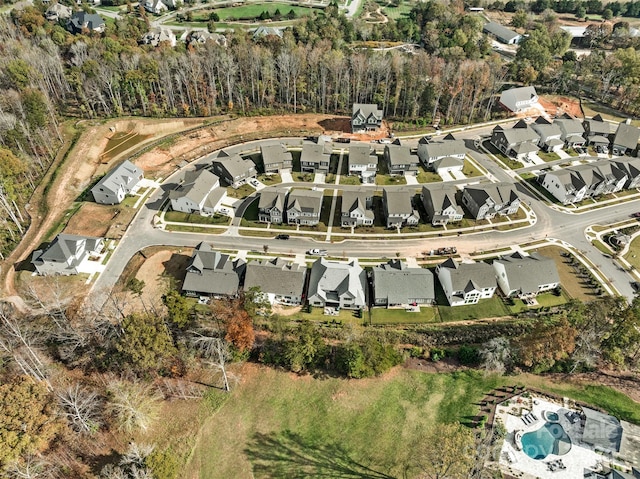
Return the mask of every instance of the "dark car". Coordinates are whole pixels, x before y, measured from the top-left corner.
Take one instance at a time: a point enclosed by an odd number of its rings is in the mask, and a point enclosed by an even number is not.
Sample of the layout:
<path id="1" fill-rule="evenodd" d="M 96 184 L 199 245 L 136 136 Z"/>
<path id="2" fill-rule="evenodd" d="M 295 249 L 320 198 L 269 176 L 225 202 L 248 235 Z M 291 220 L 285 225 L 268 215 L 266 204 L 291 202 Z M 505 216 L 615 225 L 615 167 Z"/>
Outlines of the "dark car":
<path id="1" fill-rule="evenodd" d="M 640 212 L 634 212 L 636 213 L 632 213 L 631 216 L 631 217 L 640 218 Z"/>
<path id="2" fill-rule="evenodd" d="M 290 237 L 290 235 L 286 234 L 278 234 L 275 238 L 275 239 L 282 240 L 288 240 Z"/>

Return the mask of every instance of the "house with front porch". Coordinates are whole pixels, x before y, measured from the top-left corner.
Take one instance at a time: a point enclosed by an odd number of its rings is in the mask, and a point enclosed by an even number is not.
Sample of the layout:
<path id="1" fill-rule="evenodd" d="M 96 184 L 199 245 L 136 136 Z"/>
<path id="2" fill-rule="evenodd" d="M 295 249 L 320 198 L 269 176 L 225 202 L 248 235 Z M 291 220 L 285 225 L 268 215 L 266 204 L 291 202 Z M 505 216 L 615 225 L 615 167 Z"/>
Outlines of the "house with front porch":
<path id="1" fill-rule="evenodd" d="M 185 172 L 184 179 L 177 188 L 169 192 L 169 197 L 171 204 L 172 210 L 190 214 L 195 213 L 205 216 L 211 216 L 218 212 L 222 206 L 222 203 L 227 196 L 225 187 L 221 189 L 218 177 L 206 169 L 194 170 Z"/>
<path id="2" fill-rule="evenodd" d="M 390 175 L 409 175 L 416 176 L 418 172 L 419 159 L 417 155 L 412 154 L 410 147 L 402 145 L 386 144 L 384 151 L 384 160 L 386 163 L 388 171 Z"/>
<path id="3" fill-rule="evenodd" d="M 227 185 L 235 189 L 239 188 L 243 184 L 249 179 L 256 177 L 257 171 L 254 163 L 249 159 L 243 159 L 237 154 L 230 154 L 223 150 L 211 161 L 211 170 Z"/>
<path id="4" fill-rule="evenodd" d="M 505 297 L 516 296 L 521 299 L 532 298 L 543 292 L 553 290 L 561 284 L 557 268 L 554 260 L 543 256 L 535 252 L 528 255 L 516 252 L 510 255 L 503 256 L 493 261 L 492 265 L 495 271 L 497 283 Z"/>
<path id="5" fill-rule="evenodd" d="M 258 206 L 258 221 L 265 223 L 282 224 L 285 218 L 285 210 L 287 190 L 283 188 L 277 188 L 275 189 L 266 189 L 261 191 Z"/>
<path id="6" fill-rule="evenodd" d="M 539 135 L 538 146 L 545 151 L 550 152 L 555 152 L 562 149 L 565 143 L 562 139 L 562 131 L 557 123 L 553 123 L 541 116 L 536 119 L 536 120 L 530 127 Z"/>
<path id="7" fill-rule="evenodd" d="M 348 167 L 349 175 L 356 175 L 360 177 L 363 184 L 371 184 L 375 183 L 375 177 L 377 172 L 378 158 L 371 146 L 367 145 L 350 145 L 348 152 Z"/>
<path id="8" fill-rule="evenodd" d="M 454 259 L 450 258 L 436 267 L 436 274 L 442 287 L 448 302 L 450 306 L 456 306 L 473 304 L 477 304 L 480 299 L 488 299 L 493 297 L 497 286 L 495 273 L 492 266 L 484 262 L 462 263 L 458 263 Z"/>
<path id="9" fill-rule="evenodd" d="M 325 258 L 320 258 L 313 263 L 309 276 L 308 299 L 310 305 L 316 307 L 328 307 L 348 309 L 364 309 L 367 305 L 367 278 L 365 270 L 360 266 L 357 260 L 346 263 L 326 260 Z"/>
<path id="10" fill-rule="evenodd" d="M 125 161 L 110 171 L 101 179 L 96 184 L 91 190 L 92 195 L 97 203 L 109 205 L 120 204 L 128 194 L 134 194 L 143 178 L 143 174 L 142 170 L 126 159 Z"/>
<path id="11" fill-rule="evenodd" d="M 560 117 L 555 119 L 553 123 L 559 127 L 562 133 L 560 139 L 565 143 L 565 147 L 570 148 L 580 148 L 584 146 L 586 142 L 584 135 L 585 131 L 584 127 L 581 121 L 565 113 Z"/>
<path id="12" fill-rule="evenodd" d="M 519 160 L 527 160 L 530 154 L 538 151 L 539 149 L 537 145 L 539 140 L 539 136 L 524 120 L 520 120 L 511 128 L 504 128 L 499 125 L 492 130 L 491 144 L 504 154 Z"/>
<path id="13" fill-rule="evenodd" d="M 549 172 L 538 178 L 538 182 L 558 200 L 561 204 L 570 204 L 582 201 L 585 197 L 588 188 L 585 182 L 582 178 L 580 174 L 569 169 L 557 169 Z"/>
<path id="14" fill-rule="evenodd" d="M 601 115 L 599 114 L 589 119 L 585 119 L 583 122 L 587 144 L 593 146 L 599 153 L 608 153 L 610 142 L 610 137 L 612 133 L 611 128 L 611 124 L 603 119 Z"/>
<path id="15" fill-rule="evenodd" d="M 326 142 L 319 144 L 303 144 L 300 160 L 302 172 L 313 173 L 320 173 L 327 174 L 329 169 L 330 159 L 332 148 L 332 143 L 328 142 Z"/>
<path id="16" fill-rule="evenodd" d="M 382 125 L 383 111 L 378 108 L 377 104 L 353 104 L 352 111 L 351 124 L 352 132 L 355 133 L 370 131 L 377 131 Z"/>
<path id="17" fill-rule="evenodd" d="M 246 267 L 246 263 L 242 258 L 232 259 L 229 255 L 213 250 L 209 244 L 202 242 L 196 246 L 187 268 L 182 287 L 183 294 L 190 296 L 235 297 L 244 278 Z"/>
<path id="18" fill-rule="evenodd" d="M 34 266 L 36 271 L 39 275 L 73 275 L 85 272 L 89 273 L 93 270 L 86 265 L 90 257 L 99 255 L 102 251 L 104 247 L 104 238 L 64 234 L 59 234 L 55 238 L 44 250 L 37 250 L 33 253 L 31 262 Z"/>
<path id="19" fill-rule="evenodd" d="M 261 155 L 265 172 L 266 173 L 278 173 L 282 170 L 292 168 L 292 155 L 283 144 L 276 144 L 272 145 L 261 145 Z"/>
<path id="20" fill-rule="evenodd" d="M 383 188 L 383 207 L 387 225 L 387 228 L 400 228 L 406 226 L 414 226 L 418 224 L 420 217 L 418 212 L 413 205 L 413 195 L 410 191 L 402 189 L 393 189 Z"/>
<path id="21" fill-rule="evenodd" d="M 508 216 L 516 213 L 520 206 L 521 201 L 518 195 L 514 184 L 510 183 L 502 182 L 500 183 L 487 183 L 476 185 L 469 185 L 464 188 L 462 196 L 462 202 L 469 212 L 472 217 L 477 220 L 490 219 L 497 215 Z"/>
<path id="22" fill-rule="evenodd" d="M 301 305 L 307 270 L 306 265 L 286 261 L 281 258 L 250 261 L 246 266 L 246 273 L 243 290 L 247 291 L 256 288 L 260 297 L 269 301 L 271 305 L 279 304 L 286 305 Z"/>
<path id="23" fill-rule="evenodd" d="M 463 210 L 458 204 L 456 199 L 457 189 L 453 186 L 445 184 L 432 184 L 423 186 L 421 194 L 421 198 L 428 218 L 431 222 L 433 226 L 445 225 L 451 222 L 462 221 L 464 213 Z"/>
<path id="24" fill-rule="evenodd" d="M 342 195 L 341 218 L 341 227 L 371 226 L 374 222 L 374 213 L 372 209 L 373 199 L 373 190 L 363 188 L 356 190 L 345 190 Z"/>
<path id="25" fill-rule="evenodd" d="M 323 192 L 319 190 L 309 190 L 293 189 L 288 195 L 286 209 L 286 218 L 289 225 L 294 224 L 308 226 L 315 226 L 319 224 L 323 198 Z"/>
<path id="26" fill-rule="evenodd" d="M 431 141 L 421 142 L 418 144 L 417 153 L 419 159 L 425 168 L 432 169 L 432 165 L 437 161 L 446 158 L 455 158 L 463 161 L 466 154 L 466 149 L 464 140 L 458 140 L 449 134 L 441 141 Z"/>
<path id="27" fill-rule="evenodd" d="M 416 267 L 410 267 L 404 262 L 398 259 L 393 259 L 386 263 L 373 267 L 371 275 L 373 295 L 372 306 L 392 308 L 397 307 L 408 307 L 420 305 L 430 305 L 435 303 L 435 290 L 433 273 L 429 269 Z"/>

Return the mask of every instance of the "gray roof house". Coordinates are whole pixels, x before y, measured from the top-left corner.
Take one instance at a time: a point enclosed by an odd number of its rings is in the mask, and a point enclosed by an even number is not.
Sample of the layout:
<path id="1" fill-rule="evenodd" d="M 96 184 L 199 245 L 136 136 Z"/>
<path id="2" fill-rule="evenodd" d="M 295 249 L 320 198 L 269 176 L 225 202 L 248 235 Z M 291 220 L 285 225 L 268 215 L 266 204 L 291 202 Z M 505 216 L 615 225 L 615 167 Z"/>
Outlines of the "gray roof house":
<path id="1" fill-rule="evenodd" d="M 186 37 L 186 41 L 188 45 L 193 45 L 204 44 L 209 41 L 214 42 L 220 46 L 225 47 L 227 46 L 227 40 L 225 36 L 221 34 L 217 33 L 212 33 L 205 31 L 196 30 L 192 30 Z"/>
<path id="2" fill-rule="evenodd" d="M 144 0 L 143 6 L 145 10 L 156 15 L 159 15 L 168 10 L 167 5 L 161 0 Z"/>
<path id="3" fill-rule="evenodd" d="M 258 206 L 258 221 L 261 222 L 279 224 L 283 223 L 285 215 L 285 210 L 287 190 L 283 188 L 278 188 L 274 189 L 265 189 L 261 191 Z"/>
<path id="4" fill-rule="evenodd" d="M 387 228 L 400 228 L 404 226 L 414 226 L 418 224 L 420 217 L 418 212 L 414 209 L 412 199 L 412 192 L 402 189 L 391 189 L 383 188 L 383 204 L 384 212 L 387 224 Z"/>
<path id="5" fill-rule="evenodd" d="M 50 21 L 56 21 L 60 20 L 69 19 L 72 14 L 72 10 L 70 7 L 63 5 L 59 3 L 55 3 L 48 7 L 45 13 L 45 18 Z"/>
<path id="6" fill-rule="evenodd" d="M 503 182 L 501 183 L 488 183 L 470 186 L 466 186 L 463 191 L 462 202 L 474 219 L 479 220 L 493 218 L 496 214 L 503 215 L 510 215 L 514 214 L 518 211 L 520 204 L 520 199 L 515 188 L 515 184 Z"/>
<path id="7" fill-rule="evenodd" d="M 507 44 L 517 44 L 521 40 L 522 36 L 516 32 L 498 23 L 494 22 L 488 22 L 483 27 L 483 32 L 488 34 L 494 37 L 502 43 Z"/>
<path id="8" fill-rule="evenodd" d="M 175 47 L 177 42 L 176 37 L 172 30 L 165 28 L 161 27 L 151 29 L 141 37 L 140 42 L 141 44 L 150 45 L 154 47 L 158 46 L 164 42 L 168 43 L 171 47 Z"/>
<path id="9" fill-rule="evenodd" d="M 246 265 L 246 275 L 244 285 L 244 290 L 247 291 L 253 288 L 258 288 L 261 294 L 272 304 L 297 305 L 301 304 L 303 296 L 303 291 L 305 284 L 305 278 L 307 270 L 306 266 L 295 263 L 288 262 L 281 258 L 259 261 L 252 261 Z"/>
<path id="10" fill-rule="evenodd" d="M 328 173 L 331 151 L 332 153 L 332 143 L 328 142 L 326 142 L 319 144 L 303 144 L 300 160 L 302 172 L 319 173 Z"/>
<path id="11" fill-rule="evenodd" d="M 616 417 L 582 406 L 582 411 L 585 417 L 582 442 L 589 444 L 601 451 L 611 453 L 619 452 L 623 431 L 620 423 Z"/>
<path id="12" fill-rule="evenodd" d="M 409 146 L 396 145 L 392 144 L 386 144 L 384 150 L 384 159 L 386 163 L 389 174 L 394 175 L 417 175 L 419 159 L 417 155 L 413 155 Z"/>
<path id="13" fill-rule="evenodd" d="M 584 200 L 588 188 L 586 184 L 579 173 L 573 171 L 568 169 L 557 169 L 549 172 L 538 178 L 539 183 L 559 201 L 563 204 L 570 204 Z"/>
<path id="14" fill-rule="evenodd" d="M 562 131 L 560 127 L 556 122 L 552 123 L 540 115 L 530 127 L 539 135 L 538 146 L 548 152 L 561 150 L 564 146 L 565 142 L 562 138 Z"/>
<path id="15" fill-rule="evenodd" d="M 367 145 L 350 145 L 348 152 L 348 167 L 349 175 L 359 175 L 363 184 L 370 184 L 374 183 L 377 170 L 378 158 L 371 146 Z"/>
<path id="16" fill-rule="evenodd" d="M 241 259 L 232 260 L 229 255 L 214 251 L 208 243 L 201 243 L 195 248 L 190 262 L 186 269 L 186 273 L 181 292 L 188 296 L 201 296 L 228 297 L 236 295 L 244 277 L 247 262 Z"/>
<path id="17" fill-rule="evenodd" d="M 539 149 L 537 145 L 539 138 L 538 134 L 524 121 L 520 119 L 512 128 L 506 129 L 499 125 L 494 128 L 492 132 L 491 143 L 499 150 L 508 156 L 518 159 L 526 160 L 529 154 L 537 152 Z"/>
<path id="18" fill-rule="evenodd" d="M 267 145 L 261 146 L 261 154 L 265 172 L 268 173 L 278 173 L 280 170 L 290 168 L 292 167 L 292 156 L 290 152 L 288 152 L 285 146 L 281 144 L 276 144 L 274 145 Z"/>
<path id="19" fill-rule="evenodd" d="M 601 115 L 598 114 L 591 118 L 583 120 L 583 124 L 585 131 L 585 135 L 589 144 L 605 147 L 604 153 L 608 152 L 609 138 L 612 132 L 611 129 L 611 124 L 603 119 Z"/>
<path id="20" fill-rule="evenodd" d="M 70 18 L 67 26 L 71 33 L 76 34 L 81 33 L 85 30 L 91 32 L 97 32 L 102 33 L 105 29 L 106 25 L 103 19 L 97 14 L 90 14 L 83 11 L 79 11 L 74 13 Z"/>
<path id="21" fill-rule="evenodd" d="M 217 176 L 205 169 L 186 172 L 182 183 L 174 190 L 169 193 L 169 197 L 171 204 L 173 210 L 185 213 L 197 213 L 204 216 L 209 216 L 215 214 L 221 206 L 222 201 L 226 198 L 226 189 L 220 187 L 219 180 Z"/>
<path id="22" fill-rule="evenodd" d="M 373 190 L 369 189 L 360 189 L 356 190 L 345 190 L 342 195 L 341 218 L 341 227 L 371 226 L 374 222 L 374 213 L 372 209 L 373 197 Z"/>
<path id="23" fill-rule="evenodd" d="M 554 260 L 540 255 L 534 252 L 527 256 L 517 252 L 494 260 L 492 264 L 496 275 L 498 285 L 506 297 L 517 296 L 521 298 L 531 298 L 542 292 L 552 290 L 560 285 L 560 280 L 556 265 Z"/>
<path id="24" fill-rule="evenodd" d="M 625 157 L 612 160 L 612 162 L 616 167 L 617 169 L 626 173 L 627 177 L 624 188 L 629 189 L 633 188 L 640 187 L 640 158 L 629 158 Z"/>
<path id="25" fill-rule="evenodd" d="M 382 126 L 383 111 L 377 108 L 377 104 L 353 104 L 351 123 L 353 133 L 362 132 L 372 130 L 377 130 Z"/>
<path id="26" fill-rule="evenodd" d="M 124 199 L 126 195 L 134 193 L 143 177 L 142 170 L 126 159 L 124 162 L 111 170 L 101 179 L 96 184 L 91 190 L 95 201 L 101 204 L 110 204 L 108 205 L 118 204 Z"/>
<path id="27" fill-rule="evenodd" d="M 372 300 L 372 306 L 399 307 L 405 307 L 413 305 L 431 304 L 435 302 L 434 276 L 430 270 L 425 268 L 411 268 L 405 263 L 398 259 L 392 259 L 388 263 L 373 267 L 371 274 L 374 298 Z"/>
<path id="28" fill-rule="evenodd" d="M 309 304 L 316 307 L 338 307 L 346 309 L 361 309 L 367 306 L 367 279 L 365 271 L 355 259 L 349 263 L 341 263 L 320 258 L 313 263 L 309 276 L 308 297 Z"/>
<path id="29" fill-rule="evenodd" d="M 441 141 L 424 143 L 419 143 L 417 150 L 417 154 L 421 162 L 425 167 L 429 167 L 437 160 L 449 157 L 464 160 L 466 152 L 464 140 L 457 140 L 449 135 Z"/>
<path id="30" fill-rule="evenodd" d="M 71 275 L 85 272 L 83 266 L 90 257 L 99 254 L 103 248 L 104 244 L 103 238 L 89 237 L 65 234 L 60 234 L 48 245 L 47 249 L 35 251 L 32 256 L 32 262 L 38 274 L 43 275 Z"/>
<path id="31" fill-rule="evenodd" d="M 524 87 L 517 87 L 502 91 L 500 97 L 499 102 L 503 107 L 512 112 L 517 113 L 522 112 L 527 110 L 537 103 L 539 98 L 534 87 L 530 86 Z"/>
<path id="32" fill-rule="evenodd" d="M 472 304 L 477 304 L 480 299 L 487 299 L 492 297 L 496 289 L 496 279 L 494 270 L 492 266 L 484 262 L 466 263 L 459 263 L 450 258 L 436 267 L 436 274 L 442 287 L 448 302 L 450 306 L 456 306 Z"/>
<path id="33" fill-rule="evenodd" d="M 621 122 L 618 126 L 612 142 L 613 146 L 612 154 L 621 156 L 630 154 L 638 148 L 638 141 L 640 138 L 640 129 L 626 122 Z"/>
<path id="34" fill-rule="evenodd" d="M 236 189 L 246 182 L 247 179 L 256 177 L 257 171 L 252 160 L 242 158 L 236 154 L 230 155 L 223 150 L 216 157 L 212 159 L 211 168 L 216 175 L 228 185 Z"/>
<path id="35" fill-rule="evenodd" d="M 581 121 L 565 114 L 554 120 L 554 124 L 557 124 L 561 131 L 562 132 L 561 137 L 567 147 L 580 147 L 584 145 L 586 141 L 584 137 L 585 130 Z"/>
<path id="36" fill-rule="evenodd" d="M 296 224 L 308 226 L 314 226 L 319 223 L 323 198 L 323 192 L 318 190 L 305 190 L 297 189 L 290 192 L 287 199 L 286 212 L 287 224 Z"/>
<path id="37" fill-rule="evenodd" d="M 283 38 L 283 29 L 267 26 L 260 26 L 254 30 L 252 37 L 254 40 L 270 36 L 279 38 Z"/>
<path id="38" fill-rule="evenodd" d="M 421 196 L 424 207 L 428 217 L 430 219 L 433 226 L 444 225 L 451 221 L 460 221 L 463 217 L 463 209 L 458 205 L 455 197 L 457 190 L 454 186 L 443 184 L 431 184 L 433 185 L 423 186 Z"/>

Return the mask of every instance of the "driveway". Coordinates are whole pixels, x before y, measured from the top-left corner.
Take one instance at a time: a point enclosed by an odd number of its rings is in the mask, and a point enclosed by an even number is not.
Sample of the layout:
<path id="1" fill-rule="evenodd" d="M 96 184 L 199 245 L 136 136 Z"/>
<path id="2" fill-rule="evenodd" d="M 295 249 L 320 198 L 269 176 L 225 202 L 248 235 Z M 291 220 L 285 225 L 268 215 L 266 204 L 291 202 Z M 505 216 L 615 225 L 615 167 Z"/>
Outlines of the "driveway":
<path id="1" fill-rule="evenodd" d="M 466 175 L 460 170 L 455 170 L 450 172 L 450 173 L 455 179 L 459 180 L 463 180 L 467 179 Z"/>
<path id="2" fill-rule="evenodd" d="M 535 153 L 530 153 L 528 157 L 528 161 L 527 163 L 538 166 L 543 165 L 547 162 L 542 159 Z"/>
<path id="3" fill-rule="evenodd" d="M 416 176 L 412 175 L 405 175 L 406 183 L 408 185 L 419 185 L 419 183 Z"/>
<path id="4" fill-rule="evenodd" d="M 451 172 L 445 171 L 441 171 L 443 172 L 439 172 L 439 174 L 444 182 L 450 181 L 454 181 L 456 179 L 452 176 Z"/>
<path id="5" fill-rule="evenodd" d="M 316 184 L 324 184 L 325 182 L 325 174 L 321 173 L 315 173 L 314 182 Z"/>
<path id="6" fill-rule="evenodd" d="M 566 159 L 571 158 L 571 155 L 570 155 L 565 151 L 561 149 L 557 151 L 556 152 L 560 158 L 561 159 Z"/>
<path id="7" fill-rule="evenodd" d="M 293 183 L 294 181 L 290 169 L 284 169 L 280 171 L 282 182 L 283 183 Z"/>

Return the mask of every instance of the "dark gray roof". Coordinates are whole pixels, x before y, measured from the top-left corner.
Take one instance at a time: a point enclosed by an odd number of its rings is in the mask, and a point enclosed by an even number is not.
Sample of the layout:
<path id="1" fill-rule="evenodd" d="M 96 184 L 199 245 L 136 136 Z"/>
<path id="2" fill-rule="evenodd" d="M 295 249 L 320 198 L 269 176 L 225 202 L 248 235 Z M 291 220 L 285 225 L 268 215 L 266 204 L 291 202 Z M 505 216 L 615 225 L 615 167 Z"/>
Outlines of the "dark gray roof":
<path id="1" fill-rule="evenodd" d="M 460 214 L 463 214 L 463 210 L 457 203 L 455 196 L 457 191 L 454 186 L 441 183 L 438 184 L 422 186 L 422 196 L 431 198 L 431 203 L 433 206 L 434 211 L 427 211 L 428 215 L 433 215 L 435 211 L 439 212 L 444 210 L 451 206 Z"/>
<path id="2" fill-rule="evenodd" d="M 383 111 L 378 108 L 377 104 L 362 104 L 354 103 L 352 109 L 352 118 L 354 118 L 358 115 L 361 115 L 366 120 L 369 116 L 374 116 L 378 120 L 382 120 L 383 115 Z"/>
<path id="3" fill-rule="evenodd" d="M 356 260 L 349 263 L 341 263 L 320 258 L 314 262 L 310 273 L 308 297 L 318 295 L 326 301 L 337 301 L 339 296 L 349 292 L 354 298 L 354 304 L 365 305 L 366 273 Z"/>
<path id="4" fill-rule="evenodd" d="M 488 22 L 483 27 L 483 31 L 491 34 L 506 41 L 509 41 L 515 38 L 521 36 L 518 33 L 498 23 L 494 22 Z"/>
<path id="5" fill-rule="evenodd" d="M 502 257 L 493 261 L 504 266 L 506 277 L 510 290 L 518 290 L 525 294 L 537 292 L 540 285 L 544 285 L 554 283 L 559 283 L 560 279 L 555 262 L 553 259 L 542 256 L 537 253 L 532 253 L 529 257 L 516 252 L 511 255 Z"/>
<path id="6" fill-rule="evenodd" d="M 331 143 L 325 143 L 321 144 L 303 144 L 300 160 L 303 163 L 313 163 L 318 164 L 322 162 L 328 162 L 330 158 L 330 154 L 327 150 L 327 145 L 331 146 Z"/>
<path id="7" fill-rule="evenodd" d="M 102 239 L 102 238 L 65 234 L 59 234 L 49 245 L 44 252 L 34 259 L 42 261 L 60 262 L 64 262 L 77 255 L 79 250 L 86 251 L 94 251 L 97 245 Z"/>
<path id="8" fill-rule="evenodd" d="M 464 189 L 474 200 L 478 204 L 484 204 L 489 197 L 495 204 L 503 204 L 510 203 L 518 197 L 514 184 L 505 182 L 498 183 L 489 183 L 467 186 Z"/>
<path id="9" fill-rule="evenodd" d="M 391 189 L 383 188 L 383 196 L 386 206 L 388 214 L 393 215 L 409 215 L 413 213 L 414 209 L 412 205 L 412 199 L 413 195 L 410 191 L 402 189 Z"/>
<path id="10" fill-rule="evenodd" d="M 260 195 L 258 207 L 259 209 L 274 208 L 274 207 L 281 211 L 285 211 L 285 202 L 287 190 L 283 188 L 278 188 L 276 189 L 266 189 L 260 192 Z"/>
<path id="11" fill-rule="evenodd" d="M 418 145 L 417 153 L 420 159 L 424 162 L 431 158 L 437 158 L 439 157 L 465 155 L 466 151 L 464 140 L 444 140 L 446 141 L 424 143 Z"/>
<path id="12" fill-rule="evenodd" d="M 556 177 L 560 183 L 564 186 L 565 190 L 569 190 L 573 189 L 578 190 L 582 189 L 586 184 L 579 173 L 573 171 L 568 169 L 560 169 L 547 173 Z"/>
<path id="13" fill-rule="evenodd" d="M 475 289 L 480 290 L 484 288 L 489 288 L 496 287 L 496 281 L 494 268 L 490 265 L 484 262 L 464 263 L 458 263 L 450 258 L 440 265 L 440 268 L 446 268 L 449 272 L 453 291 L 470 291 Z"/>
<path id="14" fill-rule="evenodd" d="M 536 122 L 530 127 L 535 131 L 541 136 L 547 137 L 552 136 L 562 136 L 562 131 L 559 125 L 555 123 L 550 124 L 548 123 Z"/>
<path id="15" fill-rule="evenodd" d="M 496 133 L 502 131 L 508 144 L 516 144 L 526 142 L 537 142 L 539 138 L 538 134 L 531 128 L 527 125 L 521 127 L 516 127 L 505 129 L 499 126 L 495 127 L 494 130 Z"/>
<path id="16" fill-rule="evenodd" d="M 75 12 L 71 17 L 69 21 L 72 29 L 76 32 L 79 32 L 86 28 L 91 31 L 102 28 L 104 28 L 105 24 L 104 20 L 97 14 L 92 14 L 81 11 L 79 12 Z"/>
<path id="17" fill-rule="evenodd" d="M 410 299 L 419 298 L 424 298 L 432 301 L 435 299 L 433 274 L 430 270 L 422 268 L 409 268 L 403 261 L 396 259 L 392 259 L 388 263 L 373 267 L 372 270 L 374 281 L 374 294 L 376 298 L 386 298 L 389 304 L 408 304 Z"/>
<path id="18" fill-rule="evenodd" d="M 640 129 L 632 125 L 624 123 L 619 123 L 613 142 L 614 145 L 619 145 L 632 150 L 637 148 L 640 137 Z"/>
<path id="19" fill-rule="evenodd" d="M 289 296 L 302 296 L 306 271 L 307 267 L 296 263 L 288 262 L 281 258 L 276 258 L 271 260 L 255 261 L 248 263 L 246 267 L 246 275 L 244 288 L 245 292 L 254 287 L 258 287 L 261 292 Z"/>
<path id="20" fill-rule="evenodd" d="M 584 127 L 578 119 L 565 117 L 561 117 L 554 120 L 554 124 L 558 125 L 563 133 L 563 136 L 568 137 L 575 135 L 582 136 L 584 133 Z"/>
<path id="21" fill-rule="evenodd" d="M 605 450 L 617 452 L 620 447 L 622 432 L 622 428 L 617 418 L 607 414 L 602 413 L 583 406 L 582 410 L 586 418 L 583 432 L 582 441 Z"/>
<path id="22" fill-rule="evenodd" d="M 201 242 L 195 249 L 191 261 L 188 266 L 182 288 L 183 291 L 192 291 L 197 293 L 219 295 L 232 295 L 236 294 L 246 266 L 245 260 L 240 259 L 232 260 L 229 255 L 212 250 L 210 245 Z"/>
<path id="23" fill-rule="evenodd" d="M 197 171 L 195 170 L 185 172 L 184 181 L 174 190 L 169 193 L 169 199 L 177 199 L 185 197 L 198 204 L 200 204 L 209 194 L 214 186 L 219 180 L 217 176 L 205 169 Z"/>
<path id="24" fill-rule="evenodd" d="M 600 135 L 607 136 L 611 134 L 611 126 L 609 122 L 603 120 L 603 119 L 599 114 L 589 119 L 584 119 L 585 130 L 588 129 L 589 135 Z"/>
<path id="25" fill-rule="evenodd" d="M 290 192 L 288 196 L 286 209 L 289 210 L 294 208 L 300 211 L 309 212 L 319 214 L 321 209 L 323 196 L 323 192 L 318 190 L 309 190 L 295 189 Z"/>
<path id="26" fill-rule="evenodd" d="M 290 152 L 288 152 L 285 146 L 281 144 L 276 144 L 272 145 L 265 145 L 261 146 L 261 153 L 264 165 L 291 163 L 292 159 L 292 156 Z"/>
<path id="27" fill-rule="evenodd" d="M 412 154 L 410 147 L 406 146 L 394 145 L 385 145 L 385 152 L 387 153 L 391 166 L 395 166 L 411 164 L 418 164 L 418 157 Z"/>
<path id="28" fill-rule="evenodd" d="M 364 211 L 365 217 L 373 219 L 374 218 L 374 214 L 372 210 L 366 208 L 367 202 L 367 198 L 371 198 L 373 194 L 373 190 L 369 189 L 360 188 L 355 190 L 344 190 L 342 196 L 341 215 L 349 215 L 351 211 L 357 208 L 360 208 Z"/>
<path id="29" fill-rule="evenodd" d="M 371 163 L 377 165 L 378 159 L 373 150 L 369 145 L 350 145 L 348 152 L 348 163 L 349 167 L 356 165 L 370 164 Z"/>
<path id="30" fill-rule="evenodd" d="M 213 160 L 211 164 L 218 164 L 233 178 L 234 178 L 255 173 L 255 164 L 250 160 L 241 158 L 238 154 L 229 155 L 225 152 L 222 152 L 218 157 Z"/>

